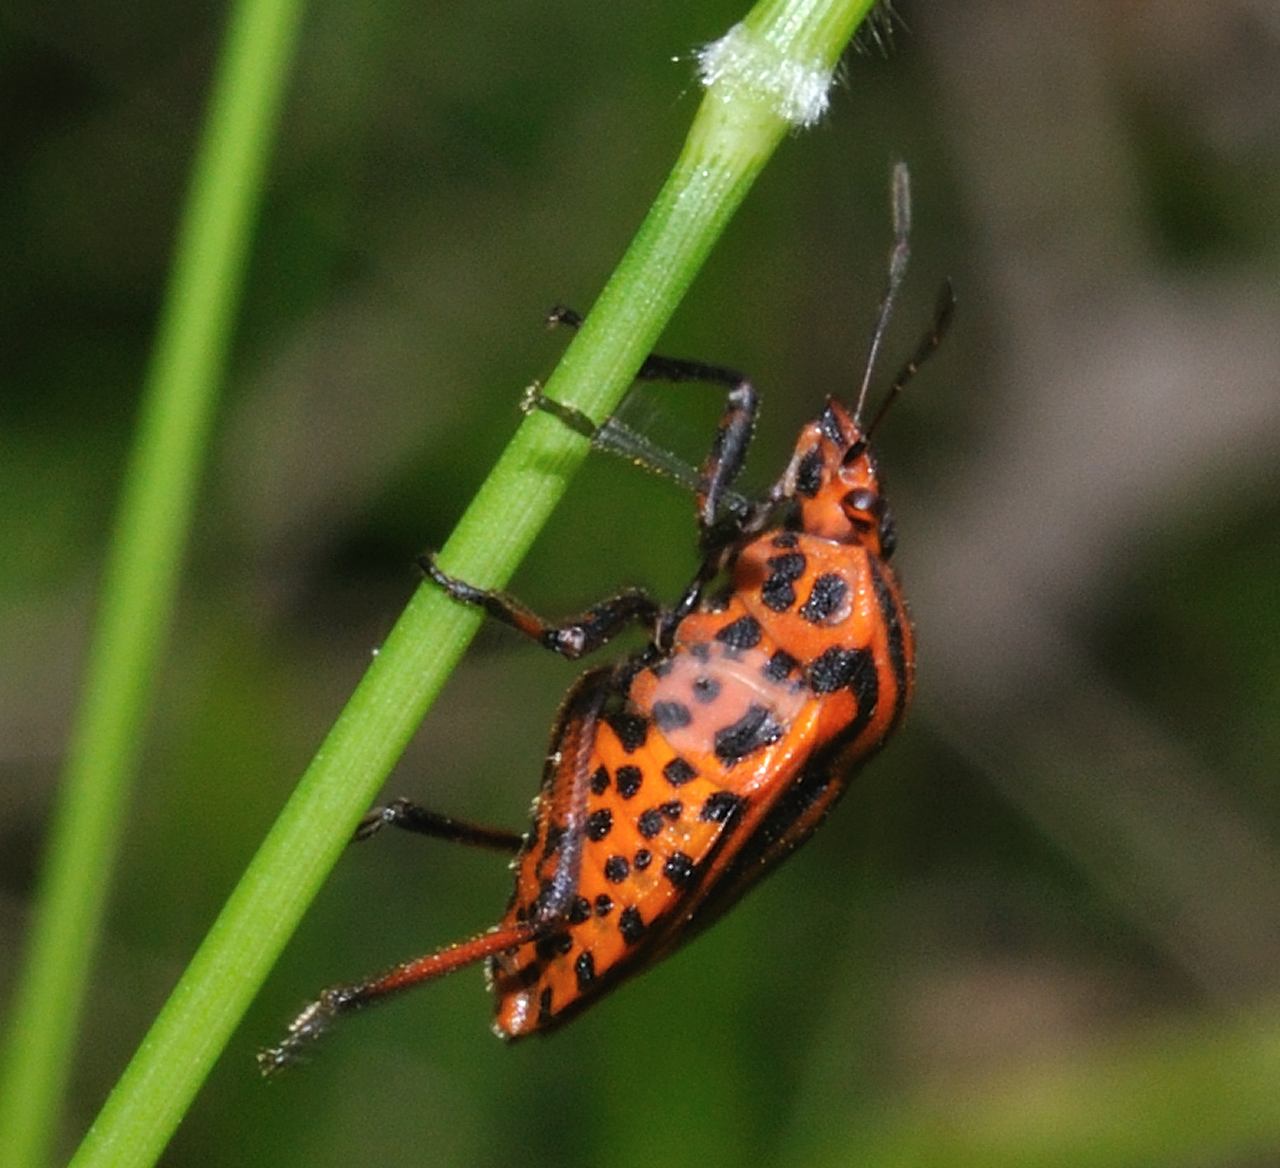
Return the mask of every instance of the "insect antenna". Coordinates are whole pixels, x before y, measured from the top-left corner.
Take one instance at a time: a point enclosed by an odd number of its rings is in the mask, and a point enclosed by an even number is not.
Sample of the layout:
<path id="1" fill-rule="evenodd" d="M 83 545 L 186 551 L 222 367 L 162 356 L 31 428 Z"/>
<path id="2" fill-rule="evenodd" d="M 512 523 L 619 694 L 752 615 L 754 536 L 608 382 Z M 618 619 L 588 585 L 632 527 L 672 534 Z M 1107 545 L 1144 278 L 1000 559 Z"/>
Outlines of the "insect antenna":
<path id="1" fill-rule="evenodd" d="M 948 329 L 954 314 L 955 298 L 951 282 L 948 278 L 943 282 L 938 295 L 933 322 L 914 353 L 897 374 L 870 424 L 866 428 L 865 435 L 869 439 L 885 415 L 894 400 L 923 364 L 938 348 Z"/>
<path id="2" fill-rule="evenodd" d="M 896 297 L 906 272 L 910 254 L 909 239 L 911 224 L 911 207 L 909 171 L 905 163 L 901 161 L 894 164 L 891 179 L 891 201 L 894 235 L 894 241 L 889 256 L 887 284 L 881 301 L 872 335 L 866 364 L 853 415 L 855 423 L 859 424 L 869 385 Z"/>

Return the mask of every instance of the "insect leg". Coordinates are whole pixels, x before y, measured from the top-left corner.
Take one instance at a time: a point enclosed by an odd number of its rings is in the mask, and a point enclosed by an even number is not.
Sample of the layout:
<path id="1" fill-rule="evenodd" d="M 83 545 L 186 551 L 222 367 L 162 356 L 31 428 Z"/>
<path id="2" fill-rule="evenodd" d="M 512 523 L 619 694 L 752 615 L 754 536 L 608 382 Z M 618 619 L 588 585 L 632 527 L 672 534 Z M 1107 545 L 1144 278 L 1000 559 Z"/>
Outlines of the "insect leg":
<path id="1" fill-rule="evenodd" d="M 699 471 L 695 487 L 696 506 L 704 543 L 709 542 L 720 511 L 743 464 L 753 431 L 758 408 L 758 397 L 753 385 L 743 374 L 731 368 L 698 361 L 650 354 L 636 374 L 636 380 L 661 380 L 675 383 L 704 382 L 728 387 L 725 407 L 711 448 Z M 610 421 L 599 427 L 579 411 L 555 402 L 536 392 L 529 399 L 529 406 L 545 409 L 600 446 L 628 457 L 637 456 L 636 446 L 623 435 L 621 442 L 610 438 Z M 548 323 L 579 327 L 583 316 L 569 308 L 557 305 L 548 316 Z M 660 473 L 670 473 L 668 467 L 656 466 Z"/>
<path id="2" fill-rule="evenodd" d="M 360 822 L 354 835 L 355 840 L 366 840 L 388 826 L 448 841 L 513 853 L 519 851 L 524 837 L 519 833 L 469 823 L 432 811 L 403 798 L 398 798 L 385 805 L 373 808 Z"/>
<path id="3" fill-rule="evenodd" d="M 701 361 L 667 357 L 659 354 L 649 354 L 636 375 L 636 380 L 665 380 L 675 382 L 701 381 L 733 386 L 745 379 L 735 370 Z M 549 326 L 565 325 L 574 329 L 580 327 L 584 319 L 581 313 L 567 306 L 557 305 L 548 312 L 547 321 Z"/>
<path id="4" fill-rule="evenodd" d="M 595 448 L 624 460 L 662 478 L 668 479 L 691 493 L 698 492 L 701 480 L 699 470 L 613 415 L 598 426 L 584 413 L 544 395 L 536 383 L 527 390 L 521 407 L 527 412 L 539 409 L 557 418 L 561 423 L 590 440 Z M 726 488 L 721 494 L 721 502 L 731 517 L 748 514 L 752 506 L 748 498 Z"/>
<path id="5" fill-rule="evenodd" d="M 540 898 L 532 919 L 491 929 L 479 936 L 405 962 L 369 979 L 328 987 L 296 1016 L 280 1044 L 259 1051 L 257 1058 L 261 1073 L 269 1076 L 301 1061 L 307 1048 L 326 1033 L 338 1018 L 415 986 L 440 978 L 467 966 L 538 940 L 561 926 L 578 893 L 589 786 L 589 763 L 600 717 L 608 692 L 607 671 L 587 676 L 590 684 L 581 683 L 569 700 L 559 747 L 568 766 L 569 780 L 553 798 L 552 813 L 564 826 L 556 872 Z"/>
<path id="6" fill-rule="evenodd" d="M 632 623 L 652 626 L 662 611 L 657 601 L 642 590 L 628 589 L 604 600 L 579 615 L 558 624 L 547 622 L 518 601 L 502 592 L 478 588 L 445 573 L 438 567 L 431 553 L 418 558 L 418 563 L 427 576 L 455 600 L 481 607 L 492 617 L 510 626 L 549 649 L 574 660 L 603 646 Z"/>
<path id="7" fill-rule="evenodd" d="M 491 956 L 536 939 L 547 927 L 530 922 L 490 930 L 473 939 L 448 946 L 434 953 L 405 962 L 368 980 L 328 987 L 299 1013 L 289 1026 L 285 1037 L 278 1045 L 260 1050 L 257 1059 L 261 1073 L 269 1076 L 301 1061 L 306 1049 L 329 1029 L 337 1019 L 406 989 L 446 975 Z"/>
<path id="8" fill-rule="evenodd" d="M 642 368 L 640 377 L 673 381 L 706 381 L 729 386 L 725 404 L 710 450 L 700 468 L 694 497 L 700 530 L 705 544 L 716 525 L 725 497 L 742 468 L 752 436 L 758 409 L 758 398 L 755 388 L 746 377 L 729 368 L 651 355 Z"/>

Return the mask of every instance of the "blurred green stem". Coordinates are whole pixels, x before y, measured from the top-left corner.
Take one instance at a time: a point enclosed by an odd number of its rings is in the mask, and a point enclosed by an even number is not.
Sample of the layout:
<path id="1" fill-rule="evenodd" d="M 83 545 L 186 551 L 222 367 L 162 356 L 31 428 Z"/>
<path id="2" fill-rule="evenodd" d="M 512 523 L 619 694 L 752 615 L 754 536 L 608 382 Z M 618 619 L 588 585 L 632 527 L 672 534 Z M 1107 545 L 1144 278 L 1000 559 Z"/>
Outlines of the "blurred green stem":
<path id="1" fill-rule="evenodd" d="M 224 369 L 252 226 L 296 35 L 300 0 L 243 0 L 233 9 L 174 259 L 103 582 L 101 604 L 39 884 L 29 948 L 8 1024 L 0 1076 L 0 1160 L 9 1168 L 35 1168 L 47 1162 L 72 1061 L 74 1042 L 115 861 L 130 780 L 137 766 L 157 664 L 166 640 L 211 418 Z"/>
<path id="2" fill-rule="evenodd" d="M 423 586 L 414 594 L 111 1095 L 73 1162 L 78 1167 L 153 1164 L 364 812 L 480 623 L 476 612 L 449 601 L 435 587 Z M 707 90 L 681 155 L 627 253 L 545 387 L 547 393 L 600 419 L 613 409 L 735 209 L 788 129 L 819 117 L 835 63 L 872 0 L 765 0 L 702 57 Z M 589 450 L 585 440 L 541 412 L 527 418 L 462 518 L 441 555 L 442 566 L 478 584 L 494 586 L 506 582 Z"/>

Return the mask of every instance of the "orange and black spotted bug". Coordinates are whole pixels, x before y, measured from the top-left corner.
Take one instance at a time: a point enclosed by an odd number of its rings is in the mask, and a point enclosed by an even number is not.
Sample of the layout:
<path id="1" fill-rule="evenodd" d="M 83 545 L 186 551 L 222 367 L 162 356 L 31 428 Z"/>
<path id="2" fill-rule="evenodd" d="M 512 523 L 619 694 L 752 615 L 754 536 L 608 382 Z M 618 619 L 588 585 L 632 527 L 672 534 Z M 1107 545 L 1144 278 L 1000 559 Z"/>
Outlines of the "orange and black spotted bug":
<path id="1" fill-rule="evenodd" d="M 421 564 L 431 579 L 459 602 L 472 604 L 571 660 L 592 652 L 634 622 L 652 630 L 647 647 L 619 663 L 590 670 L 571 689 L 558 715 L 530 828 L 523 836 L 464 824 L 401 799 L 369 813 L 356 835 L 363 839 L 386 825 L 515 853 L 515 887 L 503 919 L 488 931 L 364 981 L 328 988 L 296 1018 L 281 1044 L 259 1055 L 267 1073 L 289 1064 L 340 1015 L 484 959 L 496 1001 L 496 1032 L 509 1040 L 561 1024 L 630 975 L 648 968 L 714 920 L 810 835 L 846 788 L 852 772 L 878 750 L 900 721 L 911 697 L 915 666 L 912 628 L 890 560 L 896 535 L 870 439 L 886 408 L 942 337 L 954 302 L 945 285 L 933 327 L 891 385 L 871 423 L 861 421 L 868 383 L 907 261 L 909 204 L 906 169 L 893 171 L 895 242 L 862 385 L 852 408 L 830 396 L 818 417 L 803 428 L 787 468 L 765 495 L 751 502 L 731 491 L 754 429 L 758 395 L 746 377 L 723 367 L 653 355 L 640 369 L 639 378 L 727 386 L 727 402 L 709 454 L 699 471 L 674 469 L 694 487 L 702 560 L 678 604 L 666 609 L 641 590 L 626 590 L 562 624 L 549 624 L 504 594 L 476 588 L 445 574 L 429 556 Z M 671 472 L 675 464 L 614 420 L 599 428 L 573 410 L 540 397 L 535 402 L 601 445 Z M 562 308 L 552 319 L 576 326 L 577 315 Z"/>

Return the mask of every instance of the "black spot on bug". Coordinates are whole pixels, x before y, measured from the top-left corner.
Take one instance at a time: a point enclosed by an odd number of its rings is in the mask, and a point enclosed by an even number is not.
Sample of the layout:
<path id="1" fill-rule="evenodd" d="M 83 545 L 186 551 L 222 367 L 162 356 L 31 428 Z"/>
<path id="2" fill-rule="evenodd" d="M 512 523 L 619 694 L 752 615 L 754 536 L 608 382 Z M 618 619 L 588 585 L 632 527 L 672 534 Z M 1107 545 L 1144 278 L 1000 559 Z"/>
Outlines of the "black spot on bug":
<path id="1" fill-rule="evenodd" d="M 554 855 L 558 849 L 565 833 L 565 825 L 554 823 L 548 825 L 545 848 L 543 854 L 547 856 Z"/>
<path id="2" fill-rule="evenodd" d="M 879 531 L 879 536 L 881 547 L 881 557 L 887 561 L 893 555 L 897 545 L 897 530 L 895 520 L 886 506 L 880 518 Z"/>
<path id="3" fill-rule="evenodd" d="M 591 903 L 584 896 L 577 896 L 571 906 L 567 915 L 567 919 L 570 924 L 581 924 L 591 916 Z"/>
<path id="4" fill-rule="evenodd" d="M 797 467 L 795 482 L 795 488 L 798 493 L 807 497 L 812 497 L 816 495 L 821 485 L 823 472 L 823 462 L 821 454 L 817 447 L 811 447 L 801 458 Z"/>
<path id="5" fill-rule="evenodd" d="M 725 822 L 735 814 L 743 801 L 741 797 L 729 791 L 717 791 L 709 796 L 704 802 L 700 812 L 700 817 L 703 821 L 716 822 Z"/>
<path id="6" fill-rule="evenodd" d="M 783 650 L 778 650 L 770 658 L 761 671 L 764 677 L 771 681 L 780 682 L 786 679 L 789 674 L 798 667 L 799 663 L 797 659 Z"/>
<path id="7" fill-rule="evenodd" d="M 650 864 L 652 860 L 652 854 L 649 849 L 643 848 L 637 850 L 633 858 L 633 862 L 634 866 L 637 871 L 644 871 Z"/>
<path id="8" fill-rule="evenodd" d="M 840 422 L 831 404 L 828 403 L 819 418 L 819 427 L 824 437 L 836 444 L 843 446 L 847 440 Z"/>
<path id="9" fill-rule="evenodd" d="M 897 694 L 891 729 L 899 722 L 905 709 L 909 679 L 907 668 L 903 622 L 905 618 L 900 616 L 893 592 L 873 556 L 869 561 L 875 597 L 888 633 L 888 649 L 891 667 L 896 684 Z"/>
<path id="10" fill-rule="evenodd" d="M 536 961 L 531 961 L 517 971 L 517 981 L 522 988 L 530 988 L 537 983 L 541 975 L 541 964 Z"/>
<path id="11" fill-rule="evenodd" d="M 603 917 L 608 915 L 613 909 L 614 903 L 611 897 L 605 893 L 601 893 L 596 896 L 594 907 L 595 912 L 598 917 Z"/>
<path id="12" fill-rule="evenodd" d="M 650 667 L 650 671 L 656 678 L 662 678 L 668 675 L 674 667 L 674 662 L 669 658 L 653 663 Z"/>
<path id="13" fill-rule="evenodd" d="M 696 777 L 698 773 L 697 769 L 684 758 L 676 756 L 663 766 L 663 775 L 672 786 L 680 786 Z"/>
<path id="14" fill-rule="evenodd" d="M 698 642 L 688 646 L 689 653 L 697 660 L 701 662 L 705 662 L 709 660 L 711 655 L 710 646 L 704 642 Z"/>
<path id="15" fill-rule="evenodd" d="M 595 978 L 595 971 L 593 955 L 588 951 L 583 951 L 574 962 L 574 970 L 579 990 L 585 990 Z"/>
<path id="16" fill-rule="evenodd" d="M 878 703 L 878 692 L 879 688 L 878 675 L 873 654 L 868 651 L 861 651 L 851 672 L 848 684 L 858 703 L 858 719 L 869 719 Z"/>
<path id="17" fill-rule="evenodd" d="M 618 925 L 621 935 L 628 946 L 633 945 L 639 941 L 645 930 L 645 924 L 639 910 L 634 906 L 629 906 L 620 913 Z"/>
<path id="18" fill-rule="evenodd" d="M 670 800 L 660 805 L 658 809 L 664 817 L 673 822 L 679 819 L 683 810 L 683 803 L 679 800 Z"/>
<path id="19" fill-rule="evenodd" d="M 585 828 L 586 835 L 593 841 L 600 841 L 608 835 L 612 827 L 612 812 L 607 808 L 601 808 L 591 813 L 586 819 Z"/>
<path id="20" fill-rule="evenodd" d="M 663 825 L 662 813 L 656 808 L 650 808 L 642 813 L 638 819 L 637 826 L 639 832 L 645 839 L 652 839 L 661 832 Z"/>
<path id="21" fill-rule="evenodd" d="M 806 557 L 800 552 L 791 552 L 786 554 L 769 558 L 766 563 L 771 572 L 761 585 L 761 598 L 764 604 L 773 611 L 782 612 L 789 610 L 796 600 L 794 582 L 804 575 L 807 565 Z"/>
<path id="22" fill-rule="evenodd" d="M 714 678 L 705 676 L 696 678 L 691 687 L 692 694 L 695 700 L 703 704 L 708 704 L 714 701 L 721 691 L 721 683 Z"/>
<path id="23" fill-rule="evenodd" d="M 603 871 L 606 879 L 612 883 L 620 883 L 626 879 L 630 871 L 630 864 L 626 857 L 619 855 L 611 855 L 605 862 Z"/>
<path id="24" fill-rule="evenodd" d="M 848 596 L 849 589 L 846 580 L 837 573 L 826 573 L 816 577 L 808 599 L 798 612 L 807 621 L 814 624 L 821 624 L 830 619 L 844 604 Z"/>
<path id="25" fill-rule="evenodd" d="M 653 704 L 652 712 L 653 719 L 660 731 L 666 732 L 687 726 L 692 720 L 692 715 L 688 707 L 679 701 L 660 701 Z"/>
<path id="26" fill-rule="evenodd" d="M 615 779 L 618 792 L 623 799 L 631 799 L 640 788 L 643 776 L 641 769 L 635 766 L 627 764 L 619 767 L 616 772 Z"/>
<path id="27" fill-rule="evenodd" d="M 767 707 L 752 703 L 742 717 L 732 724 L 717 731 L 715 735 L 715 753 L 726 765 L 731 765 L 756 750 L 773 743 L 782 737 L 784 730 Z"/>
<path id="28" fill-rule="evenodd" d="M 808 666 L 807 673 L 809 684 L 815 693 L 823 694 L 835 692 L 849 683 L 858 667 L 860 657 L 866 650 L 849 649 L 833 646 L 825 651 Z"/>
<path id="29" fill-rule="evenodd" d="M 544 961 L 567 953 L 572 947 L 572 940 L 568 932 L 558 932 L 540 938 L 535 944 L 535 951 L 538 957 Z"/>
<path id="30" fill-rule="evenodd" d="M 642 716 L 625 712 L 615 712 L 607 716 L 605 720 L 617 736 L 624 751 L 629 754 L 634 752 L 644 744 L 648 731 L 648 720 Z"/>
<path id="31" fill-rule="evenodd" d="M 782 532 L 772 538 L 772 545 L 777 548 L 782 549 L 786 549 L 795 548 L 798 544 L 798 535 L 793 532 Z"/>
<path id="32" fill-rule="evenodd" d="M 879 703 L 879 678 L 874 657 L 868 650 L 860 653 L 851 672 L 848 687 L 857 700 L 857 710 L 854 718 L 840 733 L 838 742 L 853 742 L 861 735 L 876 713 Z"/>
<path id="33" fill-rule="evenodd" d="M 682 888 L 688 884 L 694 873 L 695 867 L 693 859 L 685 853 L 676 850 L 668 857 L 663 867 L 663 874 L 676 888 Z"/>
<path id="34" fill-rule="evenodd" d="M 743 650 L 752 648 L 758 644 L 762 635 L 761 625 L 751 616 L 743 616 L 720 629 L 715 635 L 715 639 L 731 649 Z"/>
<path id="35" fill-rule="evenodd" d="M 552 991 L 550 987 L 545 987 L 539 995 L 538 1011 L 539 1021 L 546 1021 L 551 1017 L 552 1009 Z"/>
<path id="36" fill-rule="evenodd" d="M 795 604 L 796 596 L 794 586 L 789 582 L 777 580 L 771 577 L 763 583 L 760 594 L 762 602 L 770 609 L 775 612 L 786 612 Z"/>
<path id="37" fill-rule="evenodd" d="M 608 788 L 610 780 L 608 771 L 606 767 L 600 766 L 593 774 L 590 781 L 590 789 L 594 794 L 599 795 L 603 794 Z"/>

